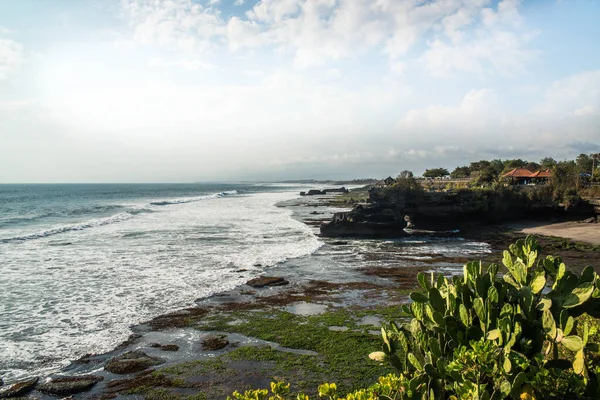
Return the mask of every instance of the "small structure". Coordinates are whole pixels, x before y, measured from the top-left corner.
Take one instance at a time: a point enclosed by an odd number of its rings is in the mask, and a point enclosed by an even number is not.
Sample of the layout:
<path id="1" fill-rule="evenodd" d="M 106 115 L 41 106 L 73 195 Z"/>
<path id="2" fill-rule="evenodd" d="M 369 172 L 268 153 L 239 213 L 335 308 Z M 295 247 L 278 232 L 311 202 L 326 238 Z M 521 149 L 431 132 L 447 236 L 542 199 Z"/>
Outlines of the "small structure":
<path id="1" fill-rule="evenodd" d="M 510 179 L 512 185 L 544 184 L 546 183 L 551 176 L 551 174 L 549 170 L 533 172 L 527 169 L 523 168 L 516 168 L 500 176 L 503 179 Z"/>
<path id="2" fill-rule="evenodd" d="M 390 176 L 388 176 L 388 177 L 375 183 L 373 186 L 378 188 L 382 188 L 390 186 L 397 182 L 396 181 L 396 180 Z"/>

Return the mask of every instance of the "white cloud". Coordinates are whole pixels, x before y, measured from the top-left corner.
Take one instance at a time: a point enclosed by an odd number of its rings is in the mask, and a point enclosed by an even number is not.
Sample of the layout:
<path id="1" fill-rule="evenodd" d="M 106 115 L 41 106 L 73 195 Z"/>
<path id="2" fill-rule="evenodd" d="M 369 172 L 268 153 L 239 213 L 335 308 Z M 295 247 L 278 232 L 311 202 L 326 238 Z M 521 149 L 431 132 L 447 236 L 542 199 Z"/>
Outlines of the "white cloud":
<path id="1" fill-rule="evenodd" d="M 458 106 L 432 106 L 421 109 L 415 109 L 408 111 L 404 117 L 397 123 L 397 128 L 401 130 L 417 130 L 421 129 L 434 130 L 438 130 L 442 129 L 453 134 L 458 130 L 475 130 L 501 120 L 502 111 L 499 102 L 497 94 L 493 90 L 485 89 L 479 90 L 472 90 L 468 92 Z"/>
<path id="2" fill-rule="evenodd" d="M 523 28 L 518 9 L 519 0 L 503 0 L 494 8 L 489 0 L 434 0 L 427 2 L 388 0 L 261 0 L 244 15 L 233 16 L 223 19 L 217 7 L 204 8 L 191 0 L 123 0 L 124 13 L 132 30 L 132 43 L 144 45 L 172 46 L 187 52 L 194 51 L 207 55 L 224 44 L 233 51 L 258 48 L 276 48 L 280 53 L 290 54 L 298 67 L 320 66 L 332 61 L 357 57 L 373 50 L 390 58 L 392 66 L 409 61 L 404 59 L 407 53 L 419 43 L 428 42 L 429 48 L 419 60 L 433 75 L 442 76 L 454 71 L 482 73 L 485 69 L 506 74 L 519 73 L 533 53 L 524 48 L 530 33 Z"/>
<path id="3" fill-rule="evenodd" d="M 534 108 L 534 112 L 544 115 L 551 115 L 555 117 L 583 116 L 597 113 L 600 108 L 600 70 L 582 72 L 557 81 L 553 82 L 550 87 L 546 90 L 544 103 Z"/>
<path id="4" fill-rule="evenodd" d="M 19 67 L 22 61 L 23 55 L 23 47 L 21 44 L 9 39 L 4 39 L 0 38 L 0 80 L 7 79 L 8 75 Z"/>
<path id="5" fill-rule="evenodd" d="M 134 44 L 149 46 L 156 46 L 171 47 L 187 53 L 209 53 L 216 45 L 213 40 L 224 33 L 224 23 L 220 17 L 218 9 L 211 7 L 206 8 L 190 0 L 168 0 L 162 1 L 140 0 L 122 0 L 122 6 L 123 12 L 132 30 L 130 41 Z"/>

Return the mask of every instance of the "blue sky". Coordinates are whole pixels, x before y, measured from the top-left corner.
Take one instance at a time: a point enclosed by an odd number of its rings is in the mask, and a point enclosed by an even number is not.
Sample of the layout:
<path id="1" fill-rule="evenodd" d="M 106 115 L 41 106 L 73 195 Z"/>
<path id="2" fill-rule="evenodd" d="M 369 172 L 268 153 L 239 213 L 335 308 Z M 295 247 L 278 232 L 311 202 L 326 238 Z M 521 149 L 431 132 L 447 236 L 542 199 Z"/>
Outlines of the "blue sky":
<path id="1" fill-rule="evenodd" d="M 429 0 L 200 0 L 0 0 L 0 182 L 136 182 L 261 179 L 382 177 L 408 169 L 421 173 L 426 168 L 441 166 L 451 169 L 477 159 L 524 158 L 535 161 L 549 155 L 557 159 L 573 158 L 581 152 L 600 152 L 600 26 L 600 2 L 593 0 Z"/>

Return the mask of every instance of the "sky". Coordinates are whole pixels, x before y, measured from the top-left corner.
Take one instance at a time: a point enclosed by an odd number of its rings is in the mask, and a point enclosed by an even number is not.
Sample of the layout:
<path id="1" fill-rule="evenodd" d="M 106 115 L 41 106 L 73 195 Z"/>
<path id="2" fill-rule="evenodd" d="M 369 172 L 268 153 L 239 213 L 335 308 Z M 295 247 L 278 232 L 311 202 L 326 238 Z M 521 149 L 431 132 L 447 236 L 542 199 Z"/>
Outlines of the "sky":
<path id="1" fill-rule="evenodd" d="M 573 159 L 579 154 L 600 151 L 600 0 L 71 0 L 0 0 L 0 183 L 103 182 L 186 182 L 228 180 L 335 179 L 394 176 L 404 169 L 420 174 L 427 168 L 444 167 L 449 169 L 481 159 Z"/>

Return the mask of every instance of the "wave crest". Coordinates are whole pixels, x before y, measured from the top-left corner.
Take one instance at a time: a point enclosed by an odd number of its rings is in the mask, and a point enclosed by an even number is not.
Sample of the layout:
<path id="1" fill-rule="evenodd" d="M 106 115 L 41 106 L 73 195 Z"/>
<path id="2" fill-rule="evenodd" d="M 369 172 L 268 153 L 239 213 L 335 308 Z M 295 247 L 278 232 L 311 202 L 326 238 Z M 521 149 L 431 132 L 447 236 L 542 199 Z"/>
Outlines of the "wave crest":
<path id="1" fill-rule="evenodd" d="M 38 239 L 63 233 L 71 231 L 76 231 L 107 225 L 124 221 L 134 217 L 136 215 L 143 213 L 150 213 L 154 211 L 146 208 L 141 208 L 139 209 L 135 209 L 124 212 L 105 218 L 92 220 L 76 224 L 65 225 L 39 232 L 10 238 L 0 239 L 0 243 L 4 243 L 17 242 L 35 239 Z"/>
<path id="2" fill-rule="evenodd" d="M 161 206 L 177 204 L 182 204 L 201 201 L 206 200 L 219 198 L 231 195 L 235 195 L 239 193 L 236 189 L 231 191 L 226 191 L 210 195 L 199 196 L 197 197 L 193 197 L 174 199 L 164 200 L 151 202 L 150 205 L 157 206 Z"/>

